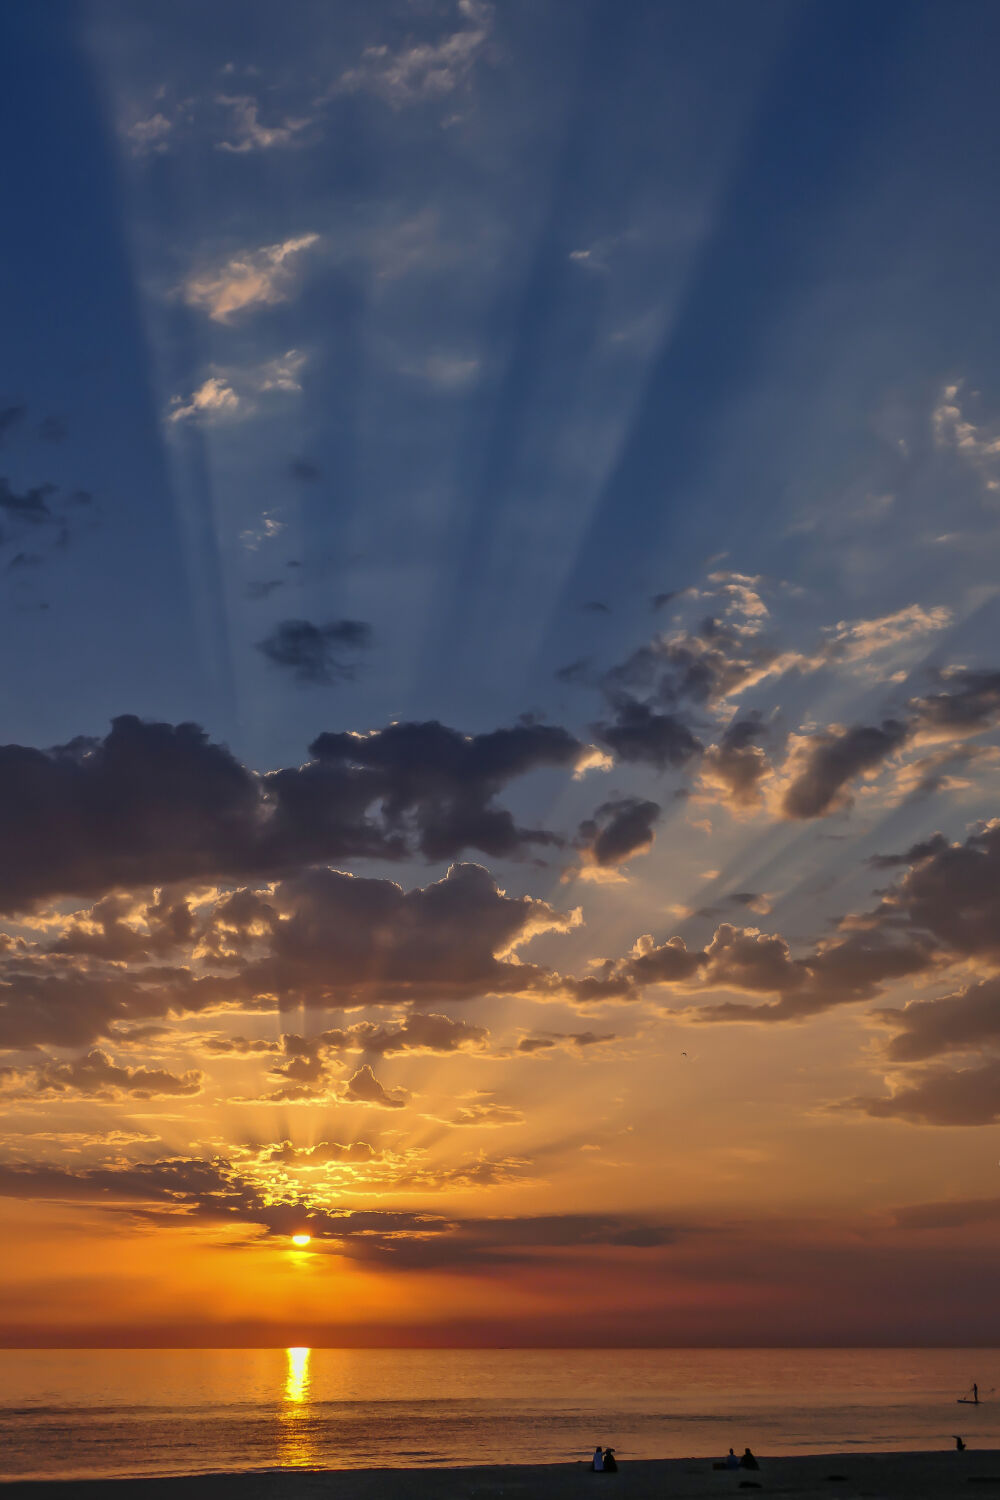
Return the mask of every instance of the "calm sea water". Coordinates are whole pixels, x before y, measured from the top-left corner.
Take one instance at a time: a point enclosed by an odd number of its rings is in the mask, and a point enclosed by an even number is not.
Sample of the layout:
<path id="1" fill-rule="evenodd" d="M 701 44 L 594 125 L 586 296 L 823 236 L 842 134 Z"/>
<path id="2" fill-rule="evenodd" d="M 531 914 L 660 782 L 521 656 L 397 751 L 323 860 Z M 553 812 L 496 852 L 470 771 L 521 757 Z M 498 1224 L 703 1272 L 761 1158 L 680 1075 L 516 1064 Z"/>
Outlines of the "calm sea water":
<path id="1" fill-rule="evenodd" d="M 766 1350 L 414 1351 L 293 1349 L 203 1351 L 11 1351 L 0 1353 L 0 1473 L 4 1477 L 112 1477 L 305 1467 L 334 1468 L 565 1461 L 586 1456 L 598 1441 L 617 1447 L 621 1458 L 705 1456 L 748 1445 L 765 1454 L 861 1450 L 941 1449 L 958 1431 L 972 1447 L 1000 1447 L 1000 1350 Z M 955 1404 L 974 1379 L 984 1400 L 978 1408 Z"/>

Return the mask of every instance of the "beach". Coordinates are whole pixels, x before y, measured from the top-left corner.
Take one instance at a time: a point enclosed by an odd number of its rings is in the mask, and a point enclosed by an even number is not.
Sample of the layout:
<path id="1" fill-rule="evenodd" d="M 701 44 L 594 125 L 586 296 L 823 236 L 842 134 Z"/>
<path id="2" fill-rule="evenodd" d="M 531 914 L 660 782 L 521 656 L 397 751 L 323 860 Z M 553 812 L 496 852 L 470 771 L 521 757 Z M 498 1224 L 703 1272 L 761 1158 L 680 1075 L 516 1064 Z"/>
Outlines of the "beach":
<path id="1" fill-rule="evenodd" d="M 769 1458 L 759 1455 L 760 1471 L 714 1469 L 712 1458 L 649 1460 L 622 1465 L 616 1474 L 593 1474 L 585 1463 L 428 1469 L 298 1470 L 114 1480 L 10 1482 L 4 1485 L 4 1500 L 133 1500 L 501 1500 L 653 1500 L 699 1500 L 703 1497 L 764 1493 L 799 1500 L 828 1496 L 849 1500 L 947 1500 L 958 1495 L 1000 1494 L 1000 1450 L 977 1452 L 913 1452 L 830 1454 Z"/>

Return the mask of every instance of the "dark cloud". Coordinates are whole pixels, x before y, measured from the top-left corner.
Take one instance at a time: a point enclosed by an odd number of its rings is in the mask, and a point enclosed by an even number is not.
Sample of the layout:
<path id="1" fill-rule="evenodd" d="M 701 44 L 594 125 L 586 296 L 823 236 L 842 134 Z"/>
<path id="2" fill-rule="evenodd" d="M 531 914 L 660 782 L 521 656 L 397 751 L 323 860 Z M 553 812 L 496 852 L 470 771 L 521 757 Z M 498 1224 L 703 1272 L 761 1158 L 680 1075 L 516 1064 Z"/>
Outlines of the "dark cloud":
<path id="1" fill-rule="evenodd" d="M 381 1149 L 363 1140 L 358 1140 L 348 1144 L 329 1142 L 319 1142 L 310 1147 L 297 1147 L 287 1140 L 267 1150 L 265 1160 L 295 1167 L 317 1167 L 344 1162 L 362 1164 L 380 1160 L 384 1154 Z"/>
<path id="2" fill-rule="evenodd" d="M 622 761 L 648 763 L 661 770 L 682 767 L 702 751 L 703 746 L 683 720 L 674 714 L 657 711 L 645 703 L 625 697 L 618 699 L 613 718 L 596 723 L 592 730 L 603 745 L 607 745 Z"/>
<path id="3" fill-rule="evenodd" d="M 307 1192 L 277 1203 L 228 1159 L 173 1159 L 74 1170 L 31 1163 L 0 1167 L 0 1195 L 24 1199 L 52 1199 L 91 1205 L 105 1212 L 150 1213 L 173 1224 L 201 1221 L 231 1228 L 241 1226 L 279 1238 L 302 1232 L 311 1234 L 315 1249 L 329 1248 L 358 1260 L 384 1262 L 399 1269 L 484 1267 L 533 1259 L 541 1252 L 594 1248 L 659 1249 L 677 1242 L 677 1228 L 635 1216 L 598 1213 L 462 1219 L 424 1212 L 389 1210 L 332 1210 L 317 1205 Z M 444 1170 L 433 1179 L 429 1174 L 409 1174 L 423 1186 L 486 1188 L 514 1179 L 525 1167 L 518 1159 L 483 1159 Z"/>
<path id="4" fill-rule="evenodd" d="M 452 1054 L 463 1051 L 480 1049 L 490 1036 L 487 1028 L 438 1014 L 412 1012 L 403 1021 L 392 1024 L 381 1024 L 365 1021 L 340 1030 L 322 1033 L 322 1040 L 331 1050 L 361 1052 L 379 1056 L 391 1056 L 406 1053 Z"/>
<path id="5" fill-rule="evenodd" d="M 591 658 L 580 658 L 556 670 L 554 675 L 557 680 L 573 685 L 593 685 L 593 666 Z"/>
<path id="6" fill-rule="evenodd" d="M 56 491 L 56 486 L 46 483 L 31 487 L 19 493 L 13 490 L 6 478 L 0 477 L 0 511 L 10 519 L 37 525 L 53 524 L 55 520 L 50 502 Z"/>
<path id="7" fill-rule="evenodd" d="M 300 619 L 287 619 L 276 624 L 269 634 L 257 643 L 257 649 L 276 666 L 289 669 L 298 682 L 327 685 L 353 677 L 355 666 L 344 659 L 343 652 L 369 648 L 373 639 L 370 625 L 362 621 L 342 619 L 319 625 Z"/>
<path id="8" fill-rule="evenodd" d="M 531 724 L 469 737 L 438 723 L 402 723 L 365 735 L 323 734 L 311 746 L 312 759 L 303 765 L 257 776 L 195 724 L 155 724 L 129 716 L 116 719 L 104 739 L 81 737 L 46 751 L 17 745 L 0 746 L 0 910 L 26 909 L 42 898 L 189 881 L 274 875 L 308 863 L 364 857 L 399 859 L 416 850 L 432 860 L 446 860 L 467 847 L 495 856 L 518 856 L 534 845 L 559 842 L 551 832 L 521 827 L 494 799 L 509 782 L 542 766 L 570 770 L 586 748 L 563 729 Z"/>
<path id="9" fill-rule="evenodd" d="M 694 631 L 682 631 L 670 636 L 657 636 L 630 654 L 624 661 L 609 670 L 603 678 L 603 687 L 612 703 L 622 693 L 661 708 L 675 709 L 684 704 L 703 706 L 717 703 L 762 673 L 780 654 L 776 647 L 760 640 L 747 627 L 708 615 Z"/>
<path id="10" fill-rule="evenodd" d="M 95 1049 L 84 1056 L 69 1062 L 50 1060 L 33 1067 L 23 1075 L 23 1092 L 50 1097 L 66 1095 L 110 1101 L 131 1097 L 142 1099 L 166 1097 L 190 1097 L 201 1093 L 204 1074 L 194 1070 L 178 1075 L 163 1069 L 116 1065 L 106 1051 Z"/>
<path id="11" fill-rule="evenodd" d="M 809 819 L 823 816 L 834 807 L 843 805 L 845 787 L 856 777 L 879 767 L 905 744 L 910 732 L 909 726 L 901 720 L 887 719 L 879 726 L 855 726 L 844 729 L 830 729 L 811 736 L 801 745 L 795 755 L 789 784 L 783 797 L 782 810 L 786 818 Z"/>
<path id="12" fill-rule="evenodd" d="M 518 1043 L 517 1052 L 530 1055 L 566 1047 L 571 1050 L 584 1050 L 617 1040 L 615 1033 L 597 1033 L 589 1030 L 577 1033 L 568 1033 L 551 1031 L 522 1037 Z"/>
<path id="13" fill-rule="evenodd" d="M 952 1052 L 978 1049 L 983 1045 L 1000 1045 L 1000 978 L 991 978 L 941 998 L 911 1002 L 901 1009 L 888 1009 L 877 1012 L 877 1018 L 895 1031 L 886 1048 L 887 1057 L 894 1062 L 918 1062 Z"/>
<path id="14" fill-rule="evenodd" d="M 679 594 L 684 591 L 673 590 L 659 593 L 652 596 L 650 600 L 651 608 L 658 611 L 680 595 Z"/>
<path id="15" fill-rule="evenodd" d="M 321 867 L 281 881 L 268 893 L 242 889 L 201 905 L 195 933 L 178 947 L 173 964 L 62 952 L 58 936 L 49 950 L 7 936 L 0 944 L 0 1047 L 19 1049 L 41 1046 L 79 1047 L 143 1022 L 227 1010 L 272 1012 L 298 1007 L 335 1009 L 367 1005 L 463 1001 L 493 994 L 554 995 L 569 983 L 550 970 L 516 958 L 516 950 L 538 932 L 570 930 L 576 920 L 541 901 L 504 895 L 483 868 L 455 865 L 441 882 L 406 892 L 389 880 L 363 879 Z M 409 1050 L 450 1051 L 480 1043 L 480 1029 L 424 1013 L 389 1027 L 363 1023 L 311 1039 L 310 1045 L 388 1055 Z M 132 945 L 112 937 L 116 955 Z M 104 933 L 83 931 L 100 948 Z M 288 1037 L 282 1051 L 292 1055 Z"/>
<path id="16" fill-rule="evenodd" d="M 290 461 L 288 468 L 289 477 L 301 482 L 310 483 L 318 481 L 322 476 L 322 469 L 314 462 L 304 458 L 295 458 Z"/>
<path id="17" fill-rule="evenodd" d="M 283 1050 L 281 1041 L 265 1039 L 249 1039 L 241 1034 L 230 1036 L 211 1036 L 200 1039 L 198 1043 L 199 1050 L 208 1055 L 215 1056 L 249 1056 L 277 1054 Z"/>
<path id="18" fill-rule="evenodd" d="M 758 742 L 764 732 L 756 715 L 734 721 L 728 726 L 717 744 L 709 746 L 704 754 L 701 767 L 703 780 L 721 791 L 724 799 L 730 806 L 738 808 L 756 807 L 761 801 L 761 783 L 771 767 L 765 751 Z"/>
<path id="19" fill-rule="evenodd" d="M 317 763 L 316 776 L 359 776 L 380 804 L 386 826 L 403 834 L 411 831 L 421 852 L 430 860 L 447 858 L 459 839 L 464 847 L 475 847 L 495 857 L 509 856 L 530 843 L 549 844 L 560 842 L 548 832 L 517 827 L 510 813 L 494 805 L 494 798 L 510 780 L 542 768 L 569 769 L 577 764 L 585 748 L 563 728 L 534 723 L 467 737 L 434 721 L 426 723 L 399 723 L 366 735 L 325 733 L 319 736 L 309 748 Z"/>
<path id="20" fill-rule="evenodd" d="M 329 869 L 314 869 L 284 880 L 267 898 L 257 898 L 254 921 L 264 930 L 263 953 L 241 977 L 244 985 L 283 996 L 285 1003 L 336 1008 L 372 1003 L 464 1000 L 488 994 L 543 992 L 554 985 L 553 975 L 526 962 L 513 961 L 512 951 L 538 931 L 567 931 L 574 922 L 544 902 L 527 897 L 513 898 L 500 891 L 486 870 L 474 865 L 457 865 L 439 882 L 406 892 L 390 881 L 349 876 Z M 429 1039 L 469 1042 L 470 1033 L 427 1018 L 413 1021 L 409 1039 L 426 1047 Z M 408 1024 L 397 1030 L 354 1031 L 353 1040 L 373 1039 L 383 1050 L 406 1050 Z M 216 920 L 226 923 L 226 902 L 222 902 Z"/>
<path id="21" fill-rule="evenodd" d="M 378 1080 L 369 1064 L 363 1064 L 347 1081 L 339 1097 L 346 1102 L 365 1104 L 391 1109 L 397 1109 L 405 1107 L 409 1097 L 405 1090 L 398 1089 L 387 1090 Z"/>
<path id="22" fill-rule="evenodd" d="M 256 601 L 266 599 L 274 591 L 285 586 L 288 581 L 283 579 L 273 579 L 261 580 L 252 580 L 247 584 L 246 593 L 247 598 Z"/>
<path id="23" fill-rule="evenodd" d="M 803 959 L 793 958 L 783 937 L 733 928 L 723 924 L 707 948 L 700 980 L 704 987 L 773 994 L 779 997 L 766 1003 L 724 1002 L 703 1006 L 695 1013 L 698 1021 L 775 1023 L 804 1020 L 837 1006 L 875 998 L 887 982 L 928 971 L 933 965 L 933 954 L 920 942 L 886 939 L 880 934 L 852 933 L 842 939 L 823 945 Z"/>
<path id="24" fill-rule="evenodd" d="M 950 844 L 939 835 L 914 846 L 903 858 L 910 864 L 907 872 L 884 896 L 880 907 L 869 917 L 870 924 L 890 928 L 904 926 L 928 935 L 937 945 L 955 954 L 1000 960 L 1000 823 L 991 822 L 961 843 Z M 881 864 L 896 862 L 896 856 L 879 856 Z"/>
<path id="25" fill-rule="evenodd" d="M 972 1126 L 991 1125 L 1000 1122 L 1000 1059 L 978 1067 L 959 1068 L 935 1067 L 927 1068 L 900 1086 L 887 1098 L 855 1098 L 853 1106 L 876 1118 L 896 1118 L 913 1123 L 941 1126 Z"/>
<path id="26" fill-rule="evenodd" d="M 935 833 L 927 839 L 918 842 L 901 854 L 874 855 L 867 862 L 874 868 L 889 869 L 913 864 L 931 855 L 939 853 L 950 847 L 949 842 L 941 833 Z"/>
<path id="27" fill-rule="evenodd" d="M 0 409 L 0 445 L 2 445 L 9 434 L 22 424 L 26 416 L 27 410 L 24 405 L 11 405 Z"/>
<path id="28" fill-rule="evenodd" d="M 604 602 L 597 600 L 585 602 L 581 607 L 581 611 L 596 614 L 603 614 L 607 615 L 611 613 L 609 606 Z"/>
<path id="29" fill-rule="evenodd" d="M 976 733 L 995 724 L 1000 716 L 1000 671 L 951 668 L 938 674 L 939 680 L 945 684 L 947 690 L 911 700 L 910 705 L 918 728 L 925 731 L 941 730 L 957 734 Z"/>
<path id="30" fill-rule="evenodd" d="M 658 803 L 634 797 L 624 797 L 610 800 L 600 805 L 592 818 L 580 823 L 579 836 L 587 855 L 594 864 L 602 867 L 617 866 L 634 854 L 647 852 L 654 840 L 654 826 L 660 818 L 662 809 Z"/>

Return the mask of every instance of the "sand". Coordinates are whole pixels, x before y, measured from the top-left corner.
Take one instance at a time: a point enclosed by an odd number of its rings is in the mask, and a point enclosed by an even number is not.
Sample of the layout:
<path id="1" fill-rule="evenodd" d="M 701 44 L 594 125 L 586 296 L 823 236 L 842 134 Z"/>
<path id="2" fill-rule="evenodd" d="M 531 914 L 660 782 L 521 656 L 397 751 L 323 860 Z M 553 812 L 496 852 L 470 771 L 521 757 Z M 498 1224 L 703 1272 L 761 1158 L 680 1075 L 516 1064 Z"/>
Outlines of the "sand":
<path id="1" fill-rule="evenodd" d="M 762 1458 L 759 1472 L 714 1470 L 711 1459 L 623 1462 L 617 1474 L 595 1475 L 583 1464 L 397 1470 L 281 1471 L 264 1473 L 207 1475 L 157 1479 L 9 1482 L 2 1487 L 3 1500 L 179 1500 L 537 1500 L 689 1500 L 718 1496 L 768 1494 L 792 1500 L 812 1500 L 823 1495 L 838 1500 L 948 1500 L 958 1496 L 1000 1495 L 1000 1452 L 888 1453 Z"/>

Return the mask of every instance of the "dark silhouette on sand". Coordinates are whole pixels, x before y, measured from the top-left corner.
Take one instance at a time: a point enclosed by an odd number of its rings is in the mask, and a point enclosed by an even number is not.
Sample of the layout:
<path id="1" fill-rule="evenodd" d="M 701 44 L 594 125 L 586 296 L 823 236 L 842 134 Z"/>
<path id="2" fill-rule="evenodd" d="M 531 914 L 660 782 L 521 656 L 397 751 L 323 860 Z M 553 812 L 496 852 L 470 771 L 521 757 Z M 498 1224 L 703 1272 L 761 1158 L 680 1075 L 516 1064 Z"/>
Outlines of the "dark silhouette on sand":
<path id="1" fill-rule="evenodd" d="M 743 1454 L 739 1460 L 739 1467 L 751 1470 L 758 1470 L 759 1466 L 758 1462 L 749 1447 L 746 1447 Z"/>
<path id="2" fill-rule="evenodd" d="M 954 1436 L 956 1447 L 956 1451 L 961 1452 L 966 1451 L 966 1445 L 961 1436 L 955 1435 Z"/>

